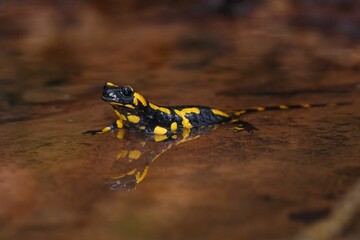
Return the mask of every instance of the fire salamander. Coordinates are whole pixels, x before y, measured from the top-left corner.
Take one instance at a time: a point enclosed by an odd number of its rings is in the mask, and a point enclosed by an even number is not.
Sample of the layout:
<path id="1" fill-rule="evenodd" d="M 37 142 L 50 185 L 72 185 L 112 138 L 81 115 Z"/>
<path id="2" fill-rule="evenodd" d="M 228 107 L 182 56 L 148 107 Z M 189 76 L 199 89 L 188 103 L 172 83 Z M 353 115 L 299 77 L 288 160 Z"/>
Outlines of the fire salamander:
<path id="1" fill-rule="evenodd" d="M 135 91 L 132 87 L 128 86 L 121 87 L 109 82 L 105 84 L 102 99 L 110 104 L 119 118 L 108 126 L 100 130 L 92 130 L 84 132 L 84 134 L 99 134 L 111 131 L 117 129 L 125 128 L 131 131 L 144 132 L 148 134 L 161 135 L 171 135 L 175 133 L 183 131 L 183 129 L 189 129 L 213 126 L 225 123 L 235 123 L 238 125 L 234 129 L 238 131 L 244 131 L 252 132 L 257 129 L 248 122 L 241 121 L 239 117 L 244 114 L 252 112 L 259 112 L 267 110 L 280 110 L 326 106 L 326 104 L 313 104 L 285 105 L 281 105 L 269 107 L 255 107 L 248 109 L 239 110 L 232 113 L 228 113 L 217 109 L 201 106 L 174 106 L 168 107 L 156 105 L 146 100 L 142 95 Z"/>

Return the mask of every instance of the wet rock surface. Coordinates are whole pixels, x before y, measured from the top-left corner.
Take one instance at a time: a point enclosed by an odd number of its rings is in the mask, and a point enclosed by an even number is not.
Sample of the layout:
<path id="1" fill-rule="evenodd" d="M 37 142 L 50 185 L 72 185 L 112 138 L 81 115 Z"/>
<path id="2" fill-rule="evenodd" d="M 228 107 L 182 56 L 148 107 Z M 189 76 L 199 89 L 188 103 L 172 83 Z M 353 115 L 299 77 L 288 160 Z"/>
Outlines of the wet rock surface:
<path id="1" fill-rule="evenodd" d="M 87 4 L 81 1 L 76 5 L 40 3 L 32 5 L 19 5 L 15 3 L 0 4 L 0 155 L 0 239 L 275 239 L 357 239 L 359 235 L 360 183 L 360 124 L 359 89 L 360 51 L 358 40 L 357 2 L 348 1 L 344 6 L 334 1 L 329 5 L 322 1 L 305 1 L 302 5 L 280 0 L 270 4 L 265 1 L 215 1 L 209 5 L 200 1 L 179 3 L 170 8 L 160 3 L 150 6 L 127 0 L 116 12 L 116 2 L 111 9 L 100 3 Z M 244 116 L 243 120 L 250 122 L 259 129 L 252 134 L 231 131 L 230 125 L 224 125 L 198 139 L 173 146 L 152 162 L 147 176 L 133 192 L 108 190 L 106 178 L 124 145 L 115 132 L 96 136 L 81 135 L 85 130 L 103 128 L 116 118 L 110 106 L 100 100 L 103 84 L 108 81 L 122 85 L 129 84 L 153 102 L 163 105 L 203 105 L 231 111 L 247 107 L 283 104 L 353 102 L 345 106 L 258 113 Z M 335 23 L 333 28 L 324 24 L 330 20 Z M 20 13 L 26 21 L 18 19 Z"/>

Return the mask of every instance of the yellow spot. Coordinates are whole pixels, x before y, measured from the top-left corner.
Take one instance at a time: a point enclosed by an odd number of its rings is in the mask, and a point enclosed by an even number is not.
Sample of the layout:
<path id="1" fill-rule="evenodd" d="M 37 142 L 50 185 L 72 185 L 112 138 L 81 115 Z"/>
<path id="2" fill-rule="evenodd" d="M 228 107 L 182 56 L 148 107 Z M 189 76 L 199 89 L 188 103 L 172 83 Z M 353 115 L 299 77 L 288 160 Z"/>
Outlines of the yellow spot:
<path id="1" fill-rule="evenodd" d="M 114 102 L 109 102 L 110 105 L 116 105 L 123 106 L 125 105 L 120 103 Z"/>
<path id="2" fill-rule="evenodd" d="M 137 184 L 138 183 L 139 183 L 144 179 L 147 174 L 149 167 L 150 166 L 146 166 L 142 174 L 140 175 L 139 171 L 136 175 Z"/>
<path id="3" fill-rule="evenodd" d="M 116 110 L 115 111 L 116 115 L 121 119 L 123 120 L 127 120 L 125 115 L 122 114 Z"/>
<path id="4" fill-rule="evenodd" d="M 310 108 L 312 106 L 309 104 L 302 104 L 301 106 L 304 108 Z"/>
<path id="5" fill-rule="evenodd" d="M 145 130 L 145 126 L 140 126 L 139 129 L 144 130 Z"/>
<path id="6" fill-rule="evenodd" d="M 200 113 L 200 109 L 195 107 L 191 107 L 193 108 L 185 108 L 181 109 L 182 112 L 186 114 L 191 113 L 201 114 Z"/>
<path id="7" fill-rule="evenodd" d="M 200 137 L 200 135 L 192 136 L 191 138 L 190 133 L 191 133 L 190 130 L 186 129 L 184 129 L 182 133 L 182 139 L 176 143 L 176 145 L 186 142 L 196 139 Z"/>
<path id="8" fill-rule="evenodd" d="M 265 107 L 259 107 L 261 106 L 254 108 L 258 111 L 265 111 Z"/>
<path id="9" fill-rule="evenodd" d="M 239 116 L 246 113 L 248 111 L 244 110 L 240 110 L 242 111 L 238 111 L 234 113 L 234 115 Z"/>
<path id="10" fill-rule="evenodd" d="M 119 86 L 110 82 L 107 82 L 106 85 L 108 86 L 115 87 L 119 87 Z"/>
<path id="11" fill-rule="evenodd" d="M 120 119 L 116 121 L 116 125 L 118 129 L 119 127 L 119 129 L 123 127 L 123 124 L 122 119 L 121 121 Z"/>
<path id="12" fill-rule="evenodd" d="M 182 138 L 185 139 L 190 135 L 190 131 L 188 129 L 184 129 L 182 133 Z"/>
<path id="13" fill-rule="evenodd" d="M 116 110 L 114 110 L 116 114 L 118 117 L 119 119 L 120 117 L 120 113 Z"/>
<path id="14" fill-rule="evenodd" d="M 137 170 L 138 169 L 134 168 L 125 174 L 129 175 L 133 175 Z"/>
<path id="15" fill-rule="evenodd" d="M 279 108 L 282 109 L 288 109 L 289 107 L 285 105 L 279 105 Z"/>
<path id="16" fill-rule="evenodd" d="M 232 129 L 239 131 L 241 131 L 245 129 L 242 127 L 235 127 Z"/>
<path id="17" fill-rule="evenodd" d="M 183 127 L 188 128 L 186 129 L 191 129 L 193 126 L 192 125 L 186 117 L 184 115 L 182 123 Z"/>
<path id="18" fill-rule="evenodd" d="M 133 103 L 136 107 L 138 104 L 138 99 L 134 97 L 133 99 Z"/>
<path id="19" fill-rule="evenodd" d="M 132 159 L 137 159 L 141 156 L 141 152 L 138 150 L 133 150 L 129 151 L 128 157 Z"/>
<path id="20" fill-rule="evenodd" d="M 211 110 L 214 114 L 219 115 L 225 117 L 231 117 L 229 115 L 224 112 L 220 110 L 215 109 L 211 109 Z"/>
<path id="21" fill-rule="evenodd" d="M 135 109 L 135 107 L 134 106 L 130 104 L 126 104 L 125 107 L 133 109 Z"/>
<path id="22" fill-rule="evenodd" d="M 140 121 L 140 117 L 139 117 L 135 115 L 131 115 L 127 117 L 128 120 L 133 123 L 138 123 Z"/>
<path id="23" fill-rule="evenodd" d="M 167 133 L 167 129 L 159 126 L 156 126 L 154 129 L 154 134 L 161 135 L 163 135 Z"/>
<path id="24" fill-rule="evenodd" d="M 162 111 L 163 112 L 167 114 L 170 114 L 170 112 L 171 114 L 170 109 L 162 107 L 160 107 L 151 103 L 149 103 L 150 107 L 156 110 Z"/>
<path id="25" fill-rule="evenodd" d="M 172 131 L 176 131 L 178 126 L 177 127 L 177 123 L 175 122 L 173 122 L 170 127 Z"/>
<path id="26" fill-rule="evenodd" d="M 139 101 L 141 102 L 143 106 L 147 106 L 147 102 L 143 96 L 137 93 L 134 93 L 134 97 Z"/>
<path id="27" fill-rule="evenodd" d="M 124 137 L 125 131 L 122 129 L 120 129 L 117 134 L 117 138 L 119 139 L 123 139 Z"/>
<path id="28" fill-rule="evenodd" d="M 125 115 L 121 114 L 119 114 L 120 119 L 125 120 L 126 122 L 127 119 Z"/>
<path id="29" fill-rule="evenodd" d="M 102 129 L 101 132 L 103 133 L 111 131 L 111 128 L 110 127 L 106 127 Z"/>
<path id="30" fill-rule="evenodd" d="M 188 129 L 192 128 L 192 126 L 188 119 L 185 116 L 186 113 L 182 112 L 184 111 L 176 110 L 175 108 L 174 112 L 175 110 L 175 113 L 179 115 L 182 119 L 182 123 L 183 127 Z"/>
<path id="31" fill-rule="evenodd" d="M 173 139 L 177 139 L 177 135 L 172 135 L 171 138 Z"/>
<path id="32" fill-rule="evenodd" d="M 119 151 L 119 152 L 116 158 L 117 159 L 123 158 L 127 156 L 128 152 L 127 150 L 123 150 Z"/>
<path id="33" fill-rule="evenodd" d="M 156 142 L 160 142 L 165 140 L 168 139 L 167 135 L 154 135 L 154 139 Z"/>

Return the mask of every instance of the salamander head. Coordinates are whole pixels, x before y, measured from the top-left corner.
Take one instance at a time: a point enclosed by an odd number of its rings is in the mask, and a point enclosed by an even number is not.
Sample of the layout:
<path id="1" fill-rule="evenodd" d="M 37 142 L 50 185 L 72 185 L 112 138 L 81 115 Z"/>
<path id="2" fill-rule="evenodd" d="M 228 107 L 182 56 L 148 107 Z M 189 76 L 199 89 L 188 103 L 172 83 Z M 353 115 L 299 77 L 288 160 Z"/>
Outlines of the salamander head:
<path id="1" fill-rule="evenodd" d="M 131 86 L 127 86 L 121 87 L 110 82 L 107 82 L 104 87 L 104 89 L 102 97 L 103 100 L 114 106 L 121 106 L 133 109 L 137 108 L 139 106 L 139 102 L 144 106 L 148 105 L 147 104 L 146 100 L 140 94 L 136 93 L 132 87 Z"/>

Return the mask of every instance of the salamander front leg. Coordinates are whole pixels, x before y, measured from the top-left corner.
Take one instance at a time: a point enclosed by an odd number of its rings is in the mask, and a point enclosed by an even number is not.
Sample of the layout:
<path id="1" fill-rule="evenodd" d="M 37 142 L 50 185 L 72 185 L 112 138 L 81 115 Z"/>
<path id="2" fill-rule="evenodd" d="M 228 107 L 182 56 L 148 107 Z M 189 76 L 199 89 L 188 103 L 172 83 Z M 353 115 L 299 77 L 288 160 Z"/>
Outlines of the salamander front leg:
<path id="1" fill-rule="evenodd" d="M 89 130 L 82 133 L 83 134 L 88 134 L 92 135 L 101 134 L 117 129 L 121 129 L 123 127 L 123 123 L 121 119 L 119 119 L 108 126 L 103 128 L 104 129 L 98 130 Z"/>
<path id="2" fill-rule="evenodd" d="M 251 124 L 247 122 L 239 120 L 233 123 L 238 124 L 232 128 L 236 131 L 234 132 L 244 131 L 248 131 L 246 132 L 253 133 L 254 131 L 255 130 L 259 130 Z"/>

